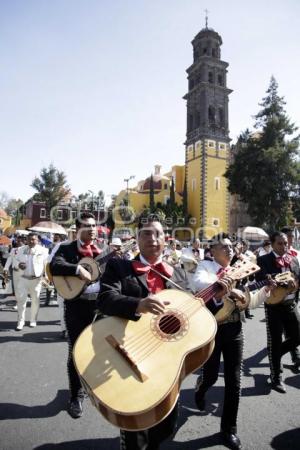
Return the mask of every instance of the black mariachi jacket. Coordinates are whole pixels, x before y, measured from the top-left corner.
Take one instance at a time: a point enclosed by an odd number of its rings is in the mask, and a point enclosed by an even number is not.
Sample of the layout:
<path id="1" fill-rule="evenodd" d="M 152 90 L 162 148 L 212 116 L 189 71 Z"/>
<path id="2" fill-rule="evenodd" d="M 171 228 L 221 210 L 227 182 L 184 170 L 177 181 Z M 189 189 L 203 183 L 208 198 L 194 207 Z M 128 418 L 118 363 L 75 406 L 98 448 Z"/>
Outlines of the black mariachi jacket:
<path id="1" fill-rule="evenodd" d="M 277 266 L 276 261 L 276 257 L 273 251 L 265 255 L 261 256 L 257 258 L 257 265 L 260 265 L 261 270 L 255 274 L 256 280 L 258 281 L 265 280 L 267 275 L 272 275 L 277 274 L 282 272 L 280 267 Z M 300 282 L 300 270 L 298 258 L 293 256 L 290 265 L 290 270 L 294 275 L 297 281 Z M 298 298 L 299 290 L 296 293 L 295 297 Z"/>
<path id="2" fill-rule="evenodd" d="M 131 261 L 119 259 L 110 259 L 107 264 L 105 271 L 101 279 L 101 290 L 97 302 L 98 309 L 105 315 L 114 315 L 131 320 L 138 320 L 140 315 L 136 315 L 136 310 L 140 299 L 147 297 L 149 293 L 146 278 L 147 274 L 138 275 L 135 273 Z M 187 291 L 189 290 L 187 277 L 185 271 L 179 268 L 175 268 L 171 280 Z M 165 281 L 165 288 L 174 288 L 171 282 Z"/>
<path id="3" fill-rule="evenodd" d="M 124 319 L 137 320 L 140 318 L 136 314 L 136 310 L 140 299 L 148 296 L 149 294 L 147 283 L 147 274 L 137 275 L 134 270 L 131 261 L 119 259 L 112 259 L 107 263 L 105 271 L 101 279 L 101 290 L 97 302 L 97 307 L 102 313 L 106 315 L 123 317 Z M 185 270 L 175 267 L 170 281 L 165 281 L 165 289 L 177 289 L 172 283 L 173 281 L 186 291 L 190 291 L 188 280 Z M 219 310 L 212 301 L 206 305 L 213 315 Z"/>

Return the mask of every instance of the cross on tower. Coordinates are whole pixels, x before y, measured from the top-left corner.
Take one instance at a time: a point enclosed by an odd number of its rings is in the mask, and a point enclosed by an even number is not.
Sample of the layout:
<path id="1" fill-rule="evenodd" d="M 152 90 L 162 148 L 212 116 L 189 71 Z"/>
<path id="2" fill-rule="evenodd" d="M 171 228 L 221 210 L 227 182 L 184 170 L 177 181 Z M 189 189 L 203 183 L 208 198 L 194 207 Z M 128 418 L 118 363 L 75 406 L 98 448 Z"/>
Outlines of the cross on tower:
<path id="1" fill-rule="evenodd" d="M 205 25 L 207 29 L 208 27 L 208 15 L 209 11 L 206 9 L 204 10 L 206 15 L 205 16 Z"/>

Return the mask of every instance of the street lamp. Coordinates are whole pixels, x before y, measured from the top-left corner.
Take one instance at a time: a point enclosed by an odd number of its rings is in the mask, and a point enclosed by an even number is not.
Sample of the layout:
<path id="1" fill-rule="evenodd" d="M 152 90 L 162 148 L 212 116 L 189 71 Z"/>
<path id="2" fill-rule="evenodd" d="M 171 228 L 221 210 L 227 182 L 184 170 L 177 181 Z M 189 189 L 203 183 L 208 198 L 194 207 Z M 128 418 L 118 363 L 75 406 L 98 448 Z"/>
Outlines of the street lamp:
<path id="1" fill-rule="evenodd" d="M 126 181 L 126 190 L 127 202 L 127 206 L 129 206 L 129 182 L 130 180 L 135 178 L 135 175 L 131 175 L 129 178 L 125 178 L 124 181 L 125 183 Z"/>

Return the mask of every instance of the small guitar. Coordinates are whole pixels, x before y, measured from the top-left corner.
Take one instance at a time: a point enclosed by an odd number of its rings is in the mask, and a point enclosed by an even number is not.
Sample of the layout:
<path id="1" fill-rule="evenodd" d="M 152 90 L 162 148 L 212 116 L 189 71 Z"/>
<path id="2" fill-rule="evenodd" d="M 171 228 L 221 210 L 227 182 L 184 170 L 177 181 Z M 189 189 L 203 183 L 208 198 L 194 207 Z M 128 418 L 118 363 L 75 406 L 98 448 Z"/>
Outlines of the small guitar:
<path id="1" fill-rule="evenodd" d="M 292 291 L 287 287 L 289 281 L 294 279 L 292 272 L 284 272 L 275 275 L 274 279 L 277 283 L 277 287 L 271 292 L 270 297 L 266 301 L 267 304 L 276 304 L 281 302 L 285 296 Z M 225 321 L 232 313 L 237 307 L 235 301 L 230 298 L 230 295 L 226 295 L 223 299 L 223 306 L 217 313 L 215 317 L 218 323 Z M 269 284 L 271 280 L 268 279 L 252 283 L 248 286 L 240 286 L 238 289 L 244 292 L 247 291 L 251 292 Z M 246 309 L 250 301 L 250 296 L 248 300 L 243 309 Z"/>
<path id="2" fill-rule="evenodd" d="M 83 266 L 91 275 L 91 283 L 81 279 L 77 276 L 69 276 L 51 275 L 52 281 L 59 295 L 66 300 L 72 300 L 78 297 L 84 290 L 89 284 L 98 281 L 102 273 L 101 268 L 106 264 L 108 260 L 114 256 L 118 252 L 115 250 L 113 250 L 103 256 L 101 254 L 94 259 L 90 257 L 85 257 L 80 260 L 78 264 Z M 124 253 L 130 250 L 133 246 L 137 245 L 133 242 L 123 245 L 121 252 Z M 48 272 L 46 267 L 47 275 L 50 280 L 49 276 L 50 268 L 48 264 Z"/>

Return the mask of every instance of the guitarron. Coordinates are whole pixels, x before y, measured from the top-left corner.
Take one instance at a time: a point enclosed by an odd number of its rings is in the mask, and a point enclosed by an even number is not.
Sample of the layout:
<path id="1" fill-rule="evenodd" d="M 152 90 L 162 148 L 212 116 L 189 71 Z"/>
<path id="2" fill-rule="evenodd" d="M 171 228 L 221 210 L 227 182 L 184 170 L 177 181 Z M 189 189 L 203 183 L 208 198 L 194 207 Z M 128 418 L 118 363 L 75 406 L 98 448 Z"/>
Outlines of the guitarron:
<path id="1" fill-rule="evenodd" d="M 202 366 L 209 357 L 214 347 L 214 337 L 217 329 L 214 317 L 204 305 L 202 299 L 195 298 L 191 294 L 174 289 L 167 289 L 156 294 L 160 299 L 170 301 L 166 312 L 157 316 L 149 313 L 145 314 L 136 322 L 116 317 L 107 317 L 87 327 L 79 337 L 75 345 L 73 355 L 76 367 L 82 382 L 93 404 L 110 423 L 122 429 L 133 431 L 149 428 L 163 420 L 172 410 L 177 400 L 182 380 L 189 374 Z"/>

